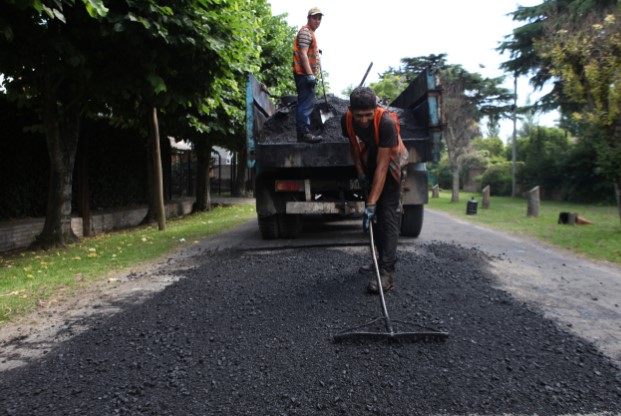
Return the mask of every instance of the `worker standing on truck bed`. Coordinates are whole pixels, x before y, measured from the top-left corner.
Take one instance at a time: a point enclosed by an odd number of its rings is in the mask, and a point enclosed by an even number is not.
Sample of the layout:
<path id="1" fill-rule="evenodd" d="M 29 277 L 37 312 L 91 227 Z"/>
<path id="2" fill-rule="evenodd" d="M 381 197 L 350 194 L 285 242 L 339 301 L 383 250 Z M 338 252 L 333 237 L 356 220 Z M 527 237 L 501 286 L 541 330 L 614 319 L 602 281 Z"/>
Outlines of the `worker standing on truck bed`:
<path id="1" fill-rule="evenodd" d="M 297 34 L 294 42 L 293 55 L 293 64 L 294 78 L 297 92 L 296 123 L 297 137 L 298 141 L 310 143 L 317 143 L 322 140 L 320 136 L 313 135 L 310 130 L 310 116 L 313 110 L 315 99 L 315 88 L 317 84 L 317 77 L 320 65 L 320 53 L 315 35 L 315 30 L 320 26 L 323 14 L 319 8 L 314 7 L 309 10 L 307 17 L 307 24 L 301 27 Z"/>
<path id="2" fill-rule="evenodd" d="M 375 225 L 374 232 L 378 253 L 378 263 L 383 291 L 387 292 L 394 287 L 394 275 L 401 214 L 400 200 L 401 188 L 405 173 L 402 168 L 406 163 L 408 154 L 399 135 L 399 126 L 395 115 L 377 105 L 377 96 L 369 87 L 358 87 L 351 92 L 349 110 L 341 118 L 342 134 L 349 139 L 351 152 L 361 188 L 369 191 L 363 218 L 363 228 L 366 232 L 372 221 Z M 372 293 L 379 293 L 377 279 L 372 278 L 367 289 Z M 374 272 L 374 264 L 360 267 L 360 273 Z"/>

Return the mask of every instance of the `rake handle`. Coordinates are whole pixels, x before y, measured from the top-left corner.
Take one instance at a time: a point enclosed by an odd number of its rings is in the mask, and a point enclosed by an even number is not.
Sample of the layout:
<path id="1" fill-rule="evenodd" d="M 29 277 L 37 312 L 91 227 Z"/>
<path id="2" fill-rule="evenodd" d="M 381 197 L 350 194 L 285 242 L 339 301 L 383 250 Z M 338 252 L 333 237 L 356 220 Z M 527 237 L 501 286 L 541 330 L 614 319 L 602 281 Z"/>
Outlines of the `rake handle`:
<path id="1" fill-rule="evenodd" d="M 369 228 L 370 244 L 373 261 L 378 287 L 379 294 L 382 311 L 386 328 L 390 335 L 394 335 L 394 331 L 392 325 L 392 323 L 389 317 L 386 305 L 383 289 L 381 282 L 381 278 L 379 270 L 375 248 L 374 238 L 373 231 L 374 226 L 372 220 Z"/>

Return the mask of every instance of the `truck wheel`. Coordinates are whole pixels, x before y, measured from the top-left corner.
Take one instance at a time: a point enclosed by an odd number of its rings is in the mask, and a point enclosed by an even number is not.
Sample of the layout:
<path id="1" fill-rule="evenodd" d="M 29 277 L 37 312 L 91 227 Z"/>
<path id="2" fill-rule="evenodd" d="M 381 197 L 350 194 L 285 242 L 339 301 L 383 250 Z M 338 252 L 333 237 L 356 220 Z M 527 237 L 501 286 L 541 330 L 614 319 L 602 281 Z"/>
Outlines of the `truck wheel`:
<path id="1" fill-rule="evenodd" d="M 401 227 L 401 235 L 408 237 L 418 237 L 422 229 L 424 213 L 424 205 L 405 205 L 403 208 L 404 210 L 402 218 Z"/>
<path id="2" fill-rule="evenodd" d="M 278 223 L 280 231 L 280 238 L 298 238 L 302 231 L 302 225 L 301 216 L 297 214 L 278 214 Z"/>
<path id="3" fill-rule="evenodd" d="M 266 216 L 258 216 L 258 222 L 259 228 L 262 238 L 266 240 L 277 239 L 279 236 L 279 227 L 277 215 L 270 215 Z"/>

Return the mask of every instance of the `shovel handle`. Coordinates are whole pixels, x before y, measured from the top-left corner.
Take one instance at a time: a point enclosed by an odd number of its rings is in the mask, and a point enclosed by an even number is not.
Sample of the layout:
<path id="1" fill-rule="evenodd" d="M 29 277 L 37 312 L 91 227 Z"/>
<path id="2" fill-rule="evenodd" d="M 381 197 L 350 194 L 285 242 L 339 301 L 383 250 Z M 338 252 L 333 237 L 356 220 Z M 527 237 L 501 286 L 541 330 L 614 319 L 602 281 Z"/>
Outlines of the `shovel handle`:
<path id="1" fill-rule="evenodd" d="M 366 79 L 373 65 L 373 62 L 371 62 L 368 67 L 360 84 L 359 83 L 359 87 L 361 87 L 363 86 Z"/>
<path id="2" fill-rule="evenodd" d="M 322 66 L 321 68 L 321 63 L 319 63 L 319 68 L 320 72 L 321 80 L 323 91 L 324 98 L 326 106 L 327 108 L 328 106 L 328 102 L 326 93 L 324 80 L 323 75 Z"/>

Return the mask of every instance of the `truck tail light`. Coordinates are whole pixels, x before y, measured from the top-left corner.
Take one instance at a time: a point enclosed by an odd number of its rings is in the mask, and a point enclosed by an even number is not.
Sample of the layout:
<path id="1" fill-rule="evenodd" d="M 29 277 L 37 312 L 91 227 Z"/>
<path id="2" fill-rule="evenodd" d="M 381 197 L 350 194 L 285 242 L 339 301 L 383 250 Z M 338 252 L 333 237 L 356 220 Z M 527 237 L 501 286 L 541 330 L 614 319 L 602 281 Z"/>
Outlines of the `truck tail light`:
<path id="1" fill-rule="evenodd" d="M 275 188 L 276 192 L 305 192 L 304 180 L 276 180 L 275 184 Z"/>

